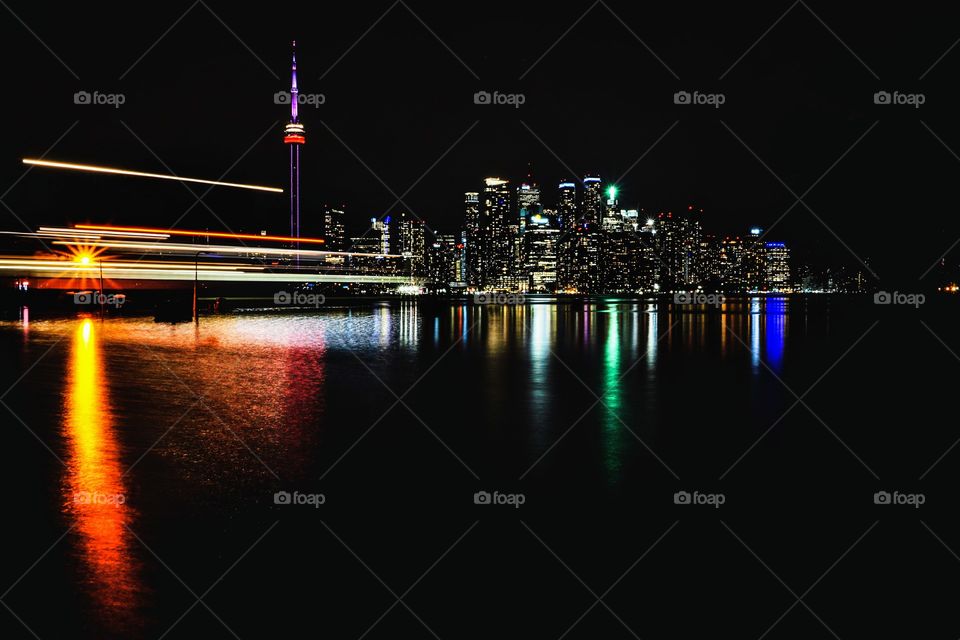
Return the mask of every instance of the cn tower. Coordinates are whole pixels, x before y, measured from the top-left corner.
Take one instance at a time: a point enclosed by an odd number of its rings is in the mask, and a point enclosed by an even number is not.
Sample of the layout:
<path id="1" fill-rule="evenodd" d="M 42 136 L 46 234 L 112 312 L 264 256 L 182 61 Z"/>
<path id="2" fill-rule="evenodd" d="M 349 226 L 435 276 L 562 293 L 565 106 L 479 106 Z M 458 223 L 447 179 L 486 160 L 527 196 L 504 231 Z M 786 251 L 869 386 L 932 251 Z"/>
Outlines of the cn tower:
<path id="1" fill-rule="evenodd" d="M 291 117 L 289 122 L 284 129 L 284 143 L 290 147 L 290 238 L 296 238 L 293 246 L 299 250 L 300 224 L 300 148 L 305 142 L 305 130 L 298 117 L 298 95 L 295 41 L 293 41 L 292 71 L 290 97 Z"/>

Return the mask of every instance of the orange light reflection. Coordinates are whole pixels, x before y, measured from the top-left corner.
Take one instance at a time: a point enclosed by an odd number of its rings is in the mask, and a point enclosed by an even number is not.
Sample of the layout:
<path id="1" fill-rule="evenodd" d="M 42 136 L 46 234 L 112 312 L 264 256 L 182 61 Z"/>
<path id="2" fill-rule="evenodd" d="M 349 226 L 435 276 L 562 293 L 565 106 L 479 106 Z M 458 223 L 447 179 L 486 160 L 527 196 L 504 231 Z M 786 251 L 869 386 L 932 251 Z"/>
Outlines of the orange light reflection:
<path id="1" fill-rule="evenodd" d="M 135 515 L 127 502 L 118 442 L 115 435 L 98 334 L 99 328 L 89 319 L 84 319 L 74 332 L 67 380 L 65 434 L 68 454 L 63 496 L 64 510 L 79 537 L 77 550 L 83 569 L 83 581 L 103 623 L 126 630 L 135 625 L 140 587 L 133 562 L 131 533 L 127 528 Z"/>

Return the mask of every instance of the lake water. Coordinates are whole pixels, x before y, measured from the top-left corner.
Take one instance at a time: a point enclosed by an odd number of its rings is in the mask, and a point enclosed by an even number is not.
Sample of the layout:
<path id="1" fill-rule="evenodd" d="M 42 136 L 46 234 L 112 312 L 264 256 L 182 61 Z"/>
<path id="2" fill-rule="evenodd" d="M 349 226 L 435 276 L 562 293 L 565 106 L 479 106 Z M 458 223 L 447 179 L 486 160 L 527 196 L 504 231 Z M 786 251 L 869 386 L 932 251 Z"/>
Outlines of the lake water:
<path id="1" fill-rule="evenodd" d="M 804 600 L 817 615 L 798 604 L 766 637 L 917 635 L 917 615 L 931 624 L 955 602 L 953 591 L 929 584 L 936 573 L 956 586 L 960 563 L 940 541 L 960 552 L 960 529 L 955 521 L 956 438 L 956 314 L 951 308 L 889 309 L 855 301 L 797 298 L 736 300 L 719 310 L 684 312 L 633 300 L 493 306 L 389 302 L 328 308 L 303 314 L 266 312 L 204 317 L 199 324 L 166 325 L 140 318 L 29 318 L 0 324 L 6 495 L 3 637 L 301 637 L 499 637 L 758 637 L 850 547 L 855 545 Z M 924 505 L 875 505 L 872 495 L 881 490 L 924 495 Z"/>

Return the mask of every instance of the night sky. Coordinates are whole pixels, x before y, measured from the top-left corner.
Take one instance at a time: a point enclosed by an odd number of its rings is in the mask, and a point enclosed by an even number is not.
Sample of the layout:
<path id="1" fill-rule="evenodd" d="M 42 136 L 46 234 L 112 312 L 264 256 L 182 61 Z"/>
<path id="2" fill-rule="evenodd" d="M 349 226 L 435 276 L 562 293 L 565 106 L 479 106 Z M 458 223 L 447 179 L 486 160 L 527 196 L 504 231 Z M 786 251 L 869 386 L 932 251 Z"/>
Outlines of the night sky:
<path id="1" fill-rule="evenodd" d="M 301 108 L 308 140 L 303 152 L 303 214 L 307 233 L 324 203 L 347 203 L 349 234 L 359 234 L 369 218 L 408 209 L 440 232 L 454 232 L 462 223 L 463 191 L 478 190 L 486 174 L 520 180 L 531 162 L 548 206 L 554 205 L 557 180 L 591 172 L 620 180 L 621 206 L 656 212 L 695 204 L 705 209 L 705 231 L 724 235 L 775 222 L 825 172 L 832 169 L 803 199 L 852 251 L 799 203 L 779 223 L 768 239 L 788 241 L 800 259 L 851 267 L 866 258 L 884 283 L 913 283 L 960 235 L 954 203 L 960 160 L 940 142 L 960 151 L 955 82 L 960 66 L 960 47 L 945 54 L 960 36 L 948 7 L 865 3 L 773 3 L 762 6 L 713 3 L 417 3 L 272 3 L 252 7 L 235 3 L 48 3 L 8 0 L 0 21 L 6 124 L 0 146 L 0 194 L 24 174 L 20 159 L 49 152 L 46 158 L 287 187 L 287 150 L 280 140 L 288 112 L 272 95 L 289 87 L 290 39 L 298 40 L 301 92 L 325 94 L 325 105 Z M 37 169 L 32 170 L 3 197 L 4 228 L 87 221 L 156 225 L 195 228 L 286 231 L 287 196 L 214 189 L 200 203 L 182 184 Z M 676 90 L 723 93 L 727 101 L 719 109 L 673 103 Z M 473 93 L 480 90 L 525 94 L 523 107 L 474 105 Z M 925 94 L 923 107 L 873 104 L 879 90 Z M 74 92 L 124 93 L 123 106 L 74 105 Z"/>

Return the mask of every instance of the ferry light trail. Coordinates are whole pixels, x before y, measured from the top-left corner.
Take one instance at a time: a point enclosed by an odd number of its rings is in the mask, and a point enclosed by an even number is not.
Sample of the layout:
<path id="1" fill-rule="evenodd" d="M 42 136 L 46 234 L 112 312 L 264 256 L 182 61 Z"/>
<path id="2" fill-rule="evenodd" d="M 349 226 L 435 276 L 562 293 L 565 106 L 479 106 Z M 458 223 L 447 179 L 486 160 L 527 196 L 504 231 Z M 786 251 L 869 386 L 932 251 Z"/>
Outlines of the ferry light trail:
<path id="1" fill-rule="evenodd" d="M 47 279 L 61 280 L 70 278 L 95 280 L 99 277 L 101 268 L 105 280 L 137 280 L 192 281 L 198 278 L 205 281 L 260 282 L 308 282 L 409 284 L 410 278 L 398 275 L 338 274 L 299 272 L 266 272 L 264 268 L 251 265 L 215 264 L 207 263 L 131 262 L 109 261 L 85 264 L 71 260 L 46 260 L 0 257 L 0 274 L 11 273 L 21 276 L 29 276 L 32 280 Z"/>
<path id="2" fill-rule="evenodd" d="M 312 283 L 356 283 L 412 285 L 416 279 L 387 264 L 404 257 L 400 255 L 362 252 L 336 252 L 322 249 L 323 239 L 300 239 L 301 242 L 319 243 L 316 249 L 294 249 L 287 246 L 243 246 L 235 244 L 195 244 L 186 239 L 180 242 L 169 241 L 180 235 L 277 240 L 287 243 L 294 238 L 279 236 L 266 236 L 197 231 L 166 230 L 149 227 L 121 227 L 89 224 L 83 228 L 43 227 L 36 233 L 0 231 L 0 236 L 9 235 L 21 238 L 43 239 L 67 250 L 56 255 L 0 255 L 0 278 L 12 275 L 23 281 L 39 282 L 38 288 L 73 288 L 87 286 L 86 280 L 178 281 Z M 361 256 L 369 261 L 354 266 L 344 259 Z"/>
<path id="3" fill-rule="evenodd" d="M 227 245 L 201 245 L 181 243 L 122 241 L 91 239 L 81 241 L 71 240 L 54 240 L 51 244 L 70 247 L 114 249 L 119 250 L 135 250 L 143 253 L 156 252 L 167 254 L 193 255 L 199 251 L 203 253 L 224 253 L 245 255 L 322 257 L 329 256 L 386 258 L 393 259 L 403 258 L 403 254 L 387 254 L 349 251 L 345 252 L 332 251 L 239 246 Z"/>
<path id="4" fill-rule="evenodd" d="M 76 224 L 75 228 L 83 230 L 106 231 L 136 233 L 150 233 L 199 237 L 211 237 L 231 239 L 241 239 L 324 244 L 325 240 L 321 238 L 296 238 L 285 236 L 279 236 L 248 234 L 241 234 L 218 232 L 165 229 L 142 227 L 131 227 L 103 225 Z"/>
<path id="5" fill-rule="evenodd" d="M 100 166 L 24 158 L 22 162 L 29 165 L 103 173 L 162 179 L 211 185 L 278 193 L 283 193 L 282 188 L 210 180 L 144 172 Z"/>

